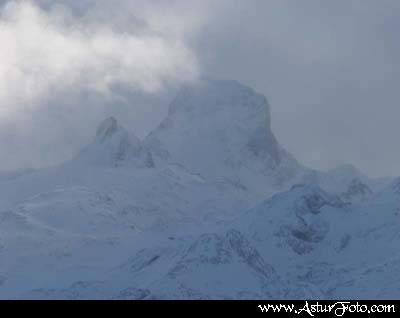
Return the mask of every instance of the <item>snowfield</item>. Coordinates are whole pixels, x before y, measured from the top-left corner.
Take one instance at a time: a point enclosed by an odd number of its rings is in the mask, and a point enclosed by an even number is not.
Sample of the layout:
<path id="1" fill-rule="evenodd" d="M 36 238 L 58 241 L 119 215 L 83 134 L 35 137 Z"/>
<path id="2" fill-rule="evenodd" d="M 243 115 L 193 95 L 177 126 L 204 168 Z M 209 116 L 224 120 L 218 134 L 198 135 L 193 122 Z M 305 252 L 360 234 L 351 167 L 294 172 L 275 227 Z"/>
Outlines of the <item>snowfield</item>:
<path id="1" fill-rule="evenodd" d="M 272 131 L 269 106 L 265 97 L 234 81 L 203 81 L 184 86 L 173 102 L 165 120 L 142 141 L 133 136 L 112 117 L 100 124 L 92 143 L 80 151 L 75 158 L 61 165 L 39 170 L 0 174 L 0 299 L 294 299 L 399 299 L 400 292 L 400 179 L 370 179 L 351 166 L 342 166 L 327 172 L 312 170 L 303 166 L 279 144 Z"/>

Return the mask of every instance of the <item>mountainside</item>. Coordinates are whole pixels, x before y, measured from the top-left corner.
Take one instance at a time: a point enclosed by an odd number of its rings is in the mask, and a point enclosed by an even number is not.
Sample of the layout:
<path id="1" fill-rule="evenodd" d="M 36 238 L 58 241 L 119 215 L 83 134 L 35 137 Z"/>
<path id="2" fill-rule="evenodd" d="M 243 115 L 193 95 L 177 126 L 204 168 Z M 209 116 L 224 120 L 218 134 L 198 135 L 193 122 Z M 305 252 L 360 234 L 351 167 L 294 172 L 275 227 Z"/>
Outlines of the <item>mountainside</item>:
<path id="1" fill-rule="evenodd" d="M 135 136 L 129 133 L 122 127 L 119 124 L 115 118 L 111 117 L 102 122 L 97 129 L 96 135 L 92 143 L 81 151 L 75 159 L 83 162 L 85 164 L 89 164 L 110 167 L 132 166 L 139 167 L 153 168 L 154 164 L 152 156 L 150 152 L 144 148 L 140 140 Z"/>
<path id="2" fill-rule="evenodd" d="M 267 194 L 268 186 L 275 189 L 284 187 L 302 172 L 302 168 L 297 161 L 280 146 L 271 129 L 271 122 L 269 105 L 265 97 L 234 81 L 216 81 L 212 80 L 184 86 L 170 106 L 167 118 L 148 137 L 145 141 L 146 145 L 159 157 L 172 162 L 179 162 L 192 171 L 209 180 L 220 180 L 226 179 L 252 191 L 259 191 L 262 187 Z"/>
<path id="3" fill-rule="evenodd" d="M 167 118 L 142 142 L 111 117 L 100 124 L 92 142 L 69 161 L 59 166 L 32 171 L 4 174 L 0 178 L 0 299 L 291 299 L 400 298 L 399 263 L 400 180 L 374 180 L 363 175 L 350 165 L 326 172 L 306 169 L 280 146 L 271 129 L 269 106 L 265 97 L 234 81 L 203 81 L 184 87 L 170 106 Z"/>
<path id="4" fill-rule="evenodd" d="M 344 165 L 340 165 L 333 169 L 326 171 L 321 171 L 309 169 L 305 172 L 301 179 L 301 183 L 313 185 L 317 185 L 324 189 L 325 191 L 342 195 L 350 194 L 350 198 L 354 196 L 355 192 L 360 192 L 360 187 L 365 188 L 361 191 L 365 194 L 359 196 L 359 199 L 365 199 L 372 193 L 381 191 L 394 180 L 389 177 L 375 178 L 371 178 L 365 175 L 354 166 L 349 164 Z"/>

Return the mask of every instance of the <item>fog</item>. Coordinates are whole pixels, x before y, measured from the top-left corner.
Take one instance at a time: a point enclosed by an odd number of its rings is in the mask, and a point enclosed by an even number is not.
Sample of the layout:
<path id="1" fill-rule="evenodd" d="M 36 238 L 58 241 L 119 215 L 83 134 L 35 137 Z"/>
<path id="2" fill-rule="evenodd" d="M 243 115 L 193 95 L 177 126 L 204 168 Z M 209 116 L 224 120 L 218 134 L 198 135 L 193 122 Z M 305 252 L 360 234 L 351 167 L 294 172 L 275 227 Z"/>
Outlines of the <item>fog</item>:
<path id="1" fill-rule="evenodd" d="M 89 141 L 98 122 L 108 115 L 116 115 L 132 131 L 142 138 L 164 115 L 168 104 L 180 83 L 203 76 L 238 80 L 253 87 L 268 97 L 271 107 L 274 131 L 281 143 L 303 163 L 314 168 L 327 169 L 341 163 L 352 163 L 370 175 L 400 175 L 400 153 L 396 141 L 400 131 L 399 119 L 400 53 L 399 27 L 400 2 L 393 0 L 349 0 L 327 1 L 307 0 L 191 1 L 98 0 L 44 1 L 2 1 L 0 20 L 0 142 L 2 170 L 49 165 L 66 159 Z"/>

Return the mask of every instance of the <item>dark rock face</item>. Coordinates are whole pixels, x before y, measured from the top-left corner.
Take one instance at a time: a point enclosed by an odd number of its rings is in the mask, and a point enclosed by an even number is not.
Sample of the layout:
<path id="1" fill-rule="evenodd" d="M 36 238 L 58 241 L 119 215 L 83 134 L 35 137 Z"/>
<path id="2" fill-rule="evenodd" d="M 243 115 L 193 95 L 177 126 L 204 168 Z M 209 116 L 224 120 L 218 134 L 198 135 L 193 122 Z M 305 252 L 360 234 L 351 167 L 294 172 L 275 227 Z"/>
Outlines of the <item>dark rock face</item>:
<path id="1" fill-rule="evenodd" d="M 153 168 L 155 165 L 151 152 L 146 149 L 138 138 L 133 135 L 128 133 L 118 122 L 114 117 L 110 117 L 102 122 L 97 129 L 95 139 L 90 145 L 83 149 L 76 159 L 77 159 L 89 164 L 112 167 L 118 167 L 129 166 L 143 168 Z"/>
<path id="2" fill-rule="evenodd" d="M 113 117 L 110 117 L 102 122 L 98 127 L 96 134 L 96 138 L 97 138 L 102 141 L 106 140 L 106 139 L 111 137 L 113 134 L 117 132 L 118 128 L 118 124 L 117 120 Z"/>
<path id="3" fill-rule="evenodd" d="M 120 300 L 143 300 L 151 296 L 151 295 L 150 291 L 146 289 L 132 288 L 128 288 L 123 290 L 115 297 L 115 299 Z"/>
<path id="4" fill-rule="evenodd" d="M 257 250 L 239 230 L 231 229 L 226 232 L 219 234 L 205 234 L 199 237 L 186 251 L 172 269 L 168 272 L 168 278 L 177 283 L 193 279 L 196 280 L 199 271 L 210 270 L 213 268 L 222 274 L 216 277 L 223 288 L 229 288 L 233 281 L 241 281 L 242 277 L 231 277 L 228 270 L 234 267 L 241 267 L 246 277 L 252 277 L 259 282 L 259 292 L 253 291 L 257 298 L 261 298 L 266 295 L 273 297 L 282 297 L 284 294 L 284 284 L 273 267 L 266 262 Z M 183 282 L 180 288 L 184 290 L 186 295 L 184 298 L 195 299 L 203 299 L 202 287 L 199 285 L 186 286 Z M 241 285 L 238 283 L 233 285 L 236 286 Z M 223 273 L 226 267 L 227 272 Z M 208 295 L 208 297 L 213 297 L 213 295 Z M 237 297 L 247 297 L 244 295 Z"/>
<path id="5" fill-rule="evenodd" d="M 327 206 L 337 208 L 342 208 L 346 206 L 345 202 L 342 201 L 339 197 L 329 194 L 318 187 L 310 187 L 308 190 L 306 185 L 297 185 L 291 189 L 301 188 L 305 189 L 304 193 L 300 197 L 295 200 L 295 211 L 298 216 L 310 213 L 313 214 L 319 214 L 322 208 Z"/>
<path id="6" fill-rule="evenodd" d="M 372 191 L 369 187 L 369 186 L 362 182 L 361 180 L 357 179 L 353 179 L 349 185 L 349 186 L 346 192 L 342 194 L 342 198 L 345 200 L 351 201 L 354 199 L 358 199 L 362 200 L 367 198 L 374 193 Z"/>

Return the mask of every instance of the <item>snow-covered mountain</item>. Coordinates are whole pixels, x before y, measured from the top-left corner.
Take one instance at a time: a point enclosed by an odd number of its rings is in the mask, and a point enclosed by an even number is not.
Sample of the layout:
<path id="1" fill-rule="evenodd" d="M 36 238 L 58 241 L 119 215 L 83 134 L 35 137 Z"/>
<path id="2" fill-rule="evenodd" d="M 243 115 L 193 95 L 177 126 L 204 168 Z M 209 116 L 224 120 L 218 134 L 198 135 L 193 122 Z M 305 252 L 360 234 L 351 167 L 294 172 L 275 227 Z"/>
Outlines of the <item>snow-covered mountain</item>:
<path id="1" fill-rule="evenodd" d="M 347 189 L 341 196 L 343 199 L 350 202 L 367 200 L 373 193 L 373 192 L 369 186 L 361 181 L 360 179 L 353 179 L 350 183 Z"/>
<path id="2" fill-rule="evenodd" d="M 326 172 L 311 170 L 302 166 L 279 144 L 272 131 L 269 107 L 265 97 L 234 81 L 203 81 L 184 86 L 171 105 L 166 119 L 142 142 L 111 117 L 100 124 L 91 143 L 69 161 L 55 167 L 0 176 L 0 298 L 57 299 L 275 299 L 400 298 L 400 283 L 397 279 L 399 259 L 400 180 L 374 180 L 363 175 L 350 165 Z"/>
<path id="3" fill-rule="evenodd" d="M 127 132 L 124 128 L 119 125 L 118 121 L 115 118 L 111 117 L 102 122 L 97 129 L 96 135 L 92 143 L 82 150 L 78 155 L 76 159 L 84 164 L 101 165 L 111 167 L 132 166 L 139 167 L 154 168 L 154 163 L 151 153 L 143 147 L 142 142 L 135 136 Z"/>
<path id="4" fill-rule="evenodd" d="M 303 168 L 277 141 L 271 129 L 271 119 L 269 105 L 265 97 L 257 93 L 253 90 L 234 81 L 203 80 L 195 84 L 189 84 L 182 88 L 170 106 L 167 118 L 148 137 L 145 142 L 158 157 L 173 162 L 179 162 L 192 171 L 209 180 L 227 180 L 253 192 L 263 190 L 266 195 L 269 189 L 284 188 L 303 172 Z"/>

